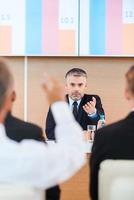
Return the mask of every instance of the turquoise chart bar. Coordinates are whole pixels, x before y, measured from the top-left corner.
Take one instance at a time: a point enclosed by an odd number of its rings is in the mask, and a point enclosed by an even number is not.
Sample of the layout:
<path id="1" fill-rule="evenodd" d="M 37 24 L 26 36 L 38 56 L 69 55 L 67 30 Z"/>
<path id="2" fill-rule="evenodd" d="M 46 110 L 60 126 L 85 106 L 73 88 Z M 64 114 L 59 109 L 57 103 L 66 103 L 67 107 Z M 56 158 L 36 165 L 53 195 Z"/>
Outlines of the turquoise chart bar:
<path id="1" fill-rule="evenodd" d="M 42 38 L 42 0 L 27 0 L 26 3 L 26 17 L 25 15 L 26 23 L 25 31 L 26 43 L 25 54 L 28 55 L 37 55 L 42 54 L 42 46 L 41 42 Z"/>
<path id="2" fill-rule="evenodd" d="M 106 14 L 105 7 L 105 0 L 91 0 L 90 3 L 90 18 L 89 23 L 90 39 L 89 43 L 90 53 L 92 55 L 104 55 L 105 53 L 105 18 Z"/>

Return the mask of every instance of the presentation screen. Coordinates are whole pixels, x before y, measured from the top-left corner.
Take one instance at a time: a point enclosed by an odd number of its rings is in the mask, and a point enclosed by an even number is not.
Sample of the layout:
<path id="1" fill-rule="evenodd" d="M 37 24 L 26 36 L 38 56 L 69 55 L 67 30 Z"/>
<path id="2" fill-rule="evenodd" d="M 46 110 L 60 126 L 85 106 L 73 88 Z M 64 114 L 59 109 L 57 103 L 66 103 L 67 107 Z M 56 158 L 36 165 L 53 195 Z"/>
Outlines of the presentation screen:
<path id="1" fill-rule="evenodd" d="M 29 56 L 134 56 L 134 0 L 0 0 L 0 55 Z"/>

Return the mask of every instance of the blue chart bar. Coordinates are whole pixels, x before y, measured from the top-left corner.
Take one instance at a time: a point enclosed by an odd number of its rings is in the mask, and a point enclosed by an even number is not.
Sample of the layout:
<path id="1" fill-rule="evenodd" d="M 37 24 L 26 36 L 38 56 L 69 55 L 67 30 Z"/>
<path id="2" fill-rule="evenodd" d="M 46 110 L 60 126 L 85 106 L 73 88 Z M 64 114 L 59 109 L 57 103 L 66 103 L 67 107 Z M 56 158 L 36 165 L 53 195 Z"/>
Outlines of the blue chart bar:
<path id="1" fill-rule="evenodd" d="M 90 30 L 90 43 L 89 41 L 90 47 L 90 54 L 93 55 L 104 55 L 105 53 L 105 17 L 106 13 L 105 8 L 105 0 L 91 0 L 90 3 L 90 22 L 89 26 Z"/>
<path id="2" fill-rule="evenodd" d="M 42 27 L 41 29 L 42 23 L 42 0 L 26 0 L 26 17 L 25 15 L 26 23 L 26 28 L 25 32 L 26 34 L 26 50 L 25 48 L 26 55 L 33 54 L 41 54 L 42 52 L 42 46 L 41 42 L 42 36 Z"/>

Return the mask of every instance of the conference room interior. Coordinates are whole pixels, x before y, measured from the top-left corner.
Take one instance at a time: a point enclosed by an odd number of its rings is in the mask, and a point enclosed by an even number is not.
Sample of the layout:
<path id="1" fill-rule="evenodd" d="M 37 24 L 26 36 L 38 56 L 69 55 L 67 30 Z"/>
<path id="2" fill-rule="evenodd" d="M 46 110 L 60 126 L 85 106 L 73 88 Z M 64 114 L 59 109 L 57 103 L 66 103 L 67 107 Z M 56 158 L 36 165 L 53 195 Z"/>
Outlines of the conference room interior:
<path id="1" fill-rule="evenodd" d="M 107 0 L 103 1 L 93 0 L 17 0 L 1 0 L 0 9 L 0 56 L 6 58 L 9 62 L 10 68 L 15 80 L 16 99 L 12 98 L 13 106 L 12 111 L 13 115 L 21 119 L 38 125 L 42 128 L 44 136 L 47 139 L 45 131 L 45 125 L 49 104 L 42 88 L 43 72 L 47 73 L 57 78 L 61 83 L 65 84 L 65 75 L 71 68 L 81 68 L 87 72 L 87 84 L 86 93 L 98 95 L 100 97 L 105 114 L 105 117 L 98 109 L 98 102 L 96 105 L 98 116 L 93 112 L 88 112 L 87 119 L 91 120 L 88 124 L 90 126 L 95 118 L 99 120 L 101 128 L 126 117 L 132 109 L 129 105 L 133 103 L 132 99 L 128 101 L 125 98 L 124 90 L 126 85 L 125 75 L 129 68 L 134 65 L 134 0 Z M 130 163 L 124 158 L 123 162 L 120 162 L 121 157 L 117 158 L 113 157 L 113 151 L 111 163 L 102 164 L 97 165 L 98 160 L 103 160 L 98 155 L 103 154 L 102 145 L 105 151 L 109 156 L 106 146 L 110 146 L 108 142 L 99 146 L 95 139 L 94 149 L 90 150 L 94 142 L 88 139 L 94 138 L 94 131 L 91 137 L 85 130 L 83 133 L 84 139 L 88 138 L 86 142 L 86 148 L 84 155 L 86 158 L 86 164 L 71 178 L 60 185 L 61 191 L 60 200 L 91 200 L 90 192 L 92 196 L 92 200 L 96 200 L 92 194 L 98 195 L 98 200 L 134 200 L 134 174 L 133 170 L 134 166 L 133 156 L 129 159 Z M 34 197 L 39 200 L 44 200 L 44 189 L 37 192 L 36 187 L 27 187 L 27 183 L 24 188 L 17 181 L 17 185 L 0 182 L 0 200 L 2 194 L 7 194 L 7 200 L 11 200 L 11 193 L 15 196 L 13 200 L 34 200 Z M 129 154 L 133 153 L 130 148 L 131 134 L 130 141 L 127 142 L 127 134 L 124 134 L 125 145 L 122 145 L 122 131 L 118 147 L 122 146 L 126 156 L 127 152 L 127 144 L 130 150 Z M 98 187 L 92 182 L 96 182 L 96 174 L 91 173 L 96 170 L 96 166 L 102 168 L 98 172 L 102 179 L 97 180 Z M 124 185 L 119 182 L 115 184 L 115 178 L 119 181 L 129 176 L 130 180 L 126 181 Z M 27 195 L 27 189 L 33 190 L 35 195 L 32 198 Z M 121 198 L 114 197 L 110 199 L 108 195 L 121 193 Z M 98 192 L 92 192 L 92 185 L 99 188 Z M 134 133 L 128 128 L 124 128 L 124 133 Z M 110 149 L 114 149 L 119 156 L 119 150 L 113 145 Z M 111 137 L 109 141 L 117 142 L 117 138 Z M 79 100 L 78 103 L 78 112 L 82 108 Z M 130 194 L 130 198 L 125 198 L 125 193 Z M 52 141 L 47 141 L 48 145 L 55 143 Z M 99 132 L 107 130 L 107 126 Z M 42 198 L 36 197 L 40 193 Z M 127 127 L 133 127 L 133 120 L 131 125 Z M 99 141 L 107 141 L 104 139 L 99 139 Z M 128 167 L 124 172 L 124 166 Z M 56 193 L 50 192 L 56 197 Z M 98 153 L 93 157 L 95 151 Z M 70 103 L 69 108 L 73 108 Z M 104 124 L 99 118 L 104 120 Z M 12 126 L 17 128 L 17 124 Z M 96 147 L 101 147 L 98 151 Z M 92 158 L 96 158 L 94 163 Z M 123 186 L 123 189 L 117 186 Z M 109 172 L 108 169 L 114 170 Z M 90 166 L 92 170 L 90 174 Z M 24 193 L 18 192 L 22 190 Z M 17 197 L 17 193 L 21 194 Z M 34 134 L 34 131 L 29 132 Z M 117 168 L 114 166 L 118 164 Z M 27 137 L 26 131 L 24 132 Z"/>
<path id="2" fill-rule="evenodd" d="M 73 67 L 79 67 L 83 69 L 87 72 L 88 76 L 88 82 L 87 93 L 92 94 L 98 94 L 101 98 L 103 106 L 106 116 L 106 124 L 109 124 L 118 120 L 126 116 L 129 110 L 129 106 L 126 101 L 124 97 L 124 88 L 125 84 L 124 75 L 127 70 L 134 62 L 134 57 L 42 57 L 34 57 L 7 57 L 9 61 L 11 70 L 13 73 L 15 80 L 15 87 L 17 94 L 17 98 L 14 104 L 13 110 L 13 114 L 21 118 L 37 124 L 41 126 L 45 131 L 45 122 L 46 116 L 48 109 L 48 102 L 47 102 L 43 91 L 41 87 L 42 78 L 44 71 L 56 77 L 63 83 L 65 82 L 64 76 L 67 71 Z M 68 181 L 61 185 L 62 193 L 61 200 L 75 200 L 73 199 L 81 200 L 81 199 L 85 200 L 89 199 L 89 194 L 88 190 L 89 182 L 89 175 L 88 162 L 77 174 Z"/>

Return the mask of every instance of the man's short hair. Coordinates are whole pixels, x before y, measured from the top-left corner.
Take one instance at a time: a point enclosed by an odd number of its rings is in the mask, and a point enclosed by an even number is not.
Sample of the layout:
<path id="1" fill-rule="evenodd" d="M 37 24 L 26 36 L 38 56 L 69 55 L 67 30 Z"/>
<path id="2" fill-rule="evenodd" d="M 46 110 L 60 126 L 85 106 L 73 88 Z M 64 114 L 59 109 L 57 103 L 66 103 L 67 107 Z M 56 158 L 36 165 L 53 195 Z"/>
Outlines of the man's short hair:
<path id="1" fill-rule="evenodd" d="M 7 96 L 10 89 L 13 85 L 13 79 L 12 75 L 9 70 L 6 62 L 5 59 L 1 58 L 0 59 L 0 109 L 2 108 L 5 101 L 6 97 Z"/>
<path id="2" fill-rule="evenodd" d="M 87 74 L 83 69 L 77 68 L 73 68 L 71 69 L 66 73 L 65 78 L 67 78 L 69 76 L 74 76 L 78 77 L 82 76 L 87 78 Z"/>

